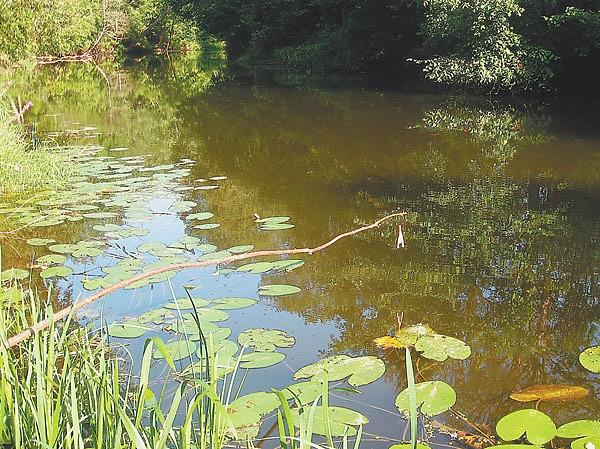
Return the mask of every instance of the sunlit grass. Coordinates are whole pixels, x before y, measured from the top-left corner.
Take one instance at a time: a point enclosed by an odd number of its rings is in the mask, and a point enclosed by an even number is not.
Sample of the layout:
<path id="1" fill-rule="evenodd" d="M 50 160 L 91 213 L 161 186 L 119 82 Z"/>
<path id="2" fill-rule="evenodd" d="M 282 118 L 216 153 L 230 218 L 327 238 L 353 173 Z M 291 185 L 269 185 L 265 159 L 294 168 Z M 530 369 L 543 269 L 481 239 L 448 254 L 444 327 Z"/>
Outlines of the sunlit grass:
<path id="1" fill-rule="evenodd" d="M 71 150 L 59 148 L 53 148 L 43 144 L 36 145 L 36 149 L 18 122 L 13 120 L 13 114 L 6 100 L 0 97 L 0 194 L 15 193 L 50 188 L 66 187 L 77 172 L 76 164 L 71 159 Z"/>

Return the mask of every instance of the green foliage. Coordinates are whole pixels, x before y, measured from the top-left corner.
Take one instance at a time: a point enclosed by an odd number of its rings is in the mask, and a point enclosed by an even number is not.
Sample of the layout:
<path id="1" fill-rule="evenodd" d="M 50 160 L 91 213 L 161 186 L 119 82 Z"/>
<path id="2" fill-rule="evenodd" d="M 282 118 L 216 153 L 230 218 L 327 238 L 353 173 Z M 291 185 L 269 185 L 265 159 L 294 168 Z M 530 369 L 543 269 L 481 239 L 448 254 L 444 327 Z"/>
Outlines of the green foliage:
<path id="1" fill-rule="evenodd" d="M 427 12 L 422 31 L 424 38 L 425 54 L 435 54 L 435 57 L 420 59 L 415 62 L 422 64 L 426 77 L 437 82 L 460 86 L 494 89 L 544 87 L 552 74 L 547 68 L 551 58 L 549 53 L 525 44 L 522 36 L 515 31 L 511 23 L 511 17 L 520 15 L 523 11 L 516 0 L 470 0 L 458 2 L 454 0 L 426 0 L 424 4 Z"/>

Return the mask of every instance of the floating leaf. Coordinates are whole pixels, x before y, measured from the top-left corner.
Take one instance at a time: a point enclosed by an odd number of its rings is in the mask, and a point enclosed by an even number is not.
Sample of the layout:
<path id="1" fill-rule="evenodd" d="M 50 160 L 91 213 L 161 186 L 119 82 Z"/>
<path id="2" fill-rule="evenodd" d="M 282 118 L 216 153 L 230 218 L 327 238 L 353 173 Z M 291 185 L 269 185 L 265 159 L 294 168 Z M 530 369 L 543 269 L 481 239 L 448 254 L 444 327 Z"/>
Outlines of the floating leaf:
<path id="1" fill-rule="evenodd" d="M 0 280 L 3 282 L 10 282 L 16 280 L 23 280 L 29 277 L 29 271 L 23 269 L 11 268 L 0 273 Z"/>
<path id="2" fill-rule="evenodd" d="M 263 416 L 275 410 L 280 405 L 278 397 L 273 393 L 257 392 L 240 397 L 232 402 L 227 407 L 227 411 L 235 427 L 250 426 L 256 424 L 261 420 Z"/>
<path id="3" fill-rule="evenodd" d="M 174 212 L 186 212 L 190 210 L 198 204 L 192 201 L 177 201 L 173 203 L 169 209 L 169 211 Z"/>
<path id="4" fill-rule="evenodd" d="M 205 220 L 214 217 L 214 214 L 209 212 L 201 212 L 199 213 L 195 213 L 187 215 L 185 218 L 189 220 Z"/>
<path id="5" fill-rule="evenodd" d="M 149 251 L 165 250 L 168 248 L 167 247 L 164 243 L 160 242 L 148 242 L 142 244 L 137 247 L 137 252 L 144 253 L 151 252 Z"/>
<path id="6" fill-rule="evenodd" d="M 525 433 L 528 441 L 535 445 L 542 445 L 553 439 L 556 435 L 557 430 L 555 425 L 551 419 L 545 414 L 535 409 L 526 409 L 513 412 L 503 417 L 496 425 L 496 431 L 499 437 L 506 441 L 517 440 Z"/>
<path id="7" fill-rule="evenodd" d="M 430 359 L 438 361 L 445 361 L 448 357 L 456 359 L 463 360 L 469 357 L 471 353 L 470 347 L 465 343 L 455 338 L 437 334 L 429 335 L 420 336 L 415 345 L 415 349 L 423 354 L 421 355 Z"/>
<path id="8" fill-rule="evenodd" d="M 594 449 L 600 447 L 600 435 L 590 435 L 576 440 L 571 443 L 571 449 Z"/>
<path id="9" fill-rule="evenodd" d="M 179 298 L 175 301 L 164 304 L 164 308 L 169 309 L 177 310 L 177 308 L 184 310 L 189 309 L 193 309 L 195 304 L 195 308 L 201 308 L 209 304 L 209 301 L 205 299 L 195 297 L 191 299 L 187 297 Z"/>
<path id="10" fill-rule="evenodd" d="M 228 251 L 232 254 L 239 254 L 246 253 L 253 250 L 254 249 L 254 245 L 248 244 L 246 245 L 240 245 L 229 248 Z"/>
<path id="11" fill-rule="evenodd" d="M 415 384 L 417 406 L 420 406 L 422 413 L 429 416 L 433 416 L 444 412 L 450 409 L 456 403 L 456 394 L 453 388 L 445 382 L 439 381 L 428 381 Z M 405 388 L 396 398 L 395 405 L 400 411 L 408 414 L 410 413 L 409 396 L 409 391 Z"/>
<path id="12" fill-rule="evenodd" d="M 291 285 L 279 284 L 274 284 L 270 285 L 260 286 L 258 292 L 259 295 L 268 296 L 280 296 L 294 294 L 300 292 L 301 290 L 299 287 Z"/>
<path id="13" fill-rule="evenodd" d="M 55 267 L 48 268 L 40 272 L 40 276 L 45 279 L 55 277 L 66 277 L 72 274 L 73 270 L 69 267 L 63 266 L 53 266 Z"/>
<path id="14" fill-rule="evenodd" d="M 345 355 L 338 355 L 325 358 L 315 363 L 306 366 L 297 371 L 294 375 L 294 379 L 310 378 L 314 381 L 322 379 L 325 372 L 329 381 L 337 381 L 348 377 L 348 384 L 355 386 L 359 386 L 368 384 L 380 378 L 385 373 L 385 364 L 378 358 L 371 356 L 352 357 Z"/>
<path id="15" fill-rule="evenodd" d="M 596 373 L 600 373 L 600 346 L 596 346 L 585 349 L 579 356 L 579 360 L 582 366 L 589 371 Z"/>
<path id="16" fill-rule="evenodd" d="M 163 308 L 158 308 L 146 312 L 136 318 L 138 322 L 143 324 L 151 322 L 158 325 L 164 322 L 166 318 L 173 316 L 170 311 Z"/>
<path id="17" fill-rule="evenodd" d="M 202 224 L 193 226 L 193 229 L 203 230 L 207 230 L 214 229 L 220 227 L 220 224 L 216 223 L 204 223 L 206 224 Z"/>
<path id="18" fill-rule="evenodd" d="M 412 449 L 412 444 L 408 443 L 403 443 L 405 444 L 396 444 L 389 447 L 389 449 Z M 422 443 L 417 443 L 415 447 L 415 449 L 431 449 L 430 446 Z"/>
<path id="19" fill-rule="evenodd" d="M 27 240 L 27 244 L 34 246 L 46 246 L 50 244 L 55 242 L 55 240 L 54 239 L 46 238 L 31 238 Z"/>
<path id="20" fill-rule="evenodd" d="M 248 354 L 244 354 L 241 358 L 241 362 L 240 367 L 246 369 L 259 368 L 263 368 L 275 365 L 279 363 L 285 359 L 285 355 L 281 353 L 275 352 L 253 352 Z"/>
<path id="21" fill-rule="evenodd" d="M 260 224 L 266 223 L 273 224 L 282 223 L 286 222 L 290 220 L 290 217 L 284 216 L 273 216 L 275 217 L 271 217 L 261 218 L 254 221 L 257 223 L 262 223 Z"/>
<path id="22" fill-rule="evenodd" d="M 47 254 L 36 259 L 38 263 L 43 265 L 60 264 L 64 263 L 67 259 L 67 257 L 61 254 Z"/>
<path id="23" fill-rule="evenodd" d="M 312 423 L 312 431 L 317 434 L 326 435 L 328 429 L 332 436 L 338 437 L 349 436 L 354 436 L 356 432 L 355 426 L 359 426 L 369 423 L 368 419 L 363 415 L 353 410 L 341 407 L 329 407 L 327 411 L 323 406 L 316 406 L 314 409 L 314 419 Z M 292 410 L 293 420 L 296 426 L 300 422 L 297 409 Z M 309 413 L 310 409 L 304 411 L 304 413 Z M 326 426 L 326 418 L 328 418 L 328 422 Z"/>
<path id="24" fill-rule="evenodd" d="M 243 265 L 237 268 L 237 271 L 253 273 L 254 274 L 264 273 L 273 269 L 273 262 L 254 262 L 256 263 L 251 263 Z"/>
<path id="25" fill-rule="evenodd" d="M 166 349 L 174 361 L 180 360 L 189 357 L 196 352 L 197 346 L 195 342 L 182 340 L 177 340 L 166 344 Z M 162 359 L 163 357 L 160 351 L 156 351 L 153 355 L 153 359 Z"/>
<path id="26" fill-rule="evenodd" d="M 556 384 L 550 384 L 546 385 L 537 385 L 515 392 L 510 395 L 511 399 L 521 402 L 528 402 L 541 400 L 554 401 L 571 401 L 580 399 L 588 395 L 589 391 L 585 388 L 579 386 Z"/>
<path id="27" fill-rule="evenodd" d="M 123 323 L 114 323 L 107 326 L 107 331 L 110 336 L 118 338 L 122 338 L 129 339 L 141 337 L 149 329 L 131 321 Z"/>
<path id="28" fill-rule="evenodd" d="M 257 301 L 253 299 L 249 298 L 237 297 L 225 297 L 212 300 L 215 305 L 213 307 L 214 309 L 223 310 L 231 310 L 245 308 L 254 305 Z"/>
<path id="29" fill-rule="evenodd" d="M 563 438 L 578 438 L 586 436 L 596 435 L 600 435 L 600 421 L 586 420 L 578 420 L 561 425 L 557 430 L 556 436 Z"/>
<path id="30" fill-rule="evenodd" d="M 94 213 L 89 213 L 83 214 L 83 218 L 84 217 L 92 219 L 102 219 L 113 218 L 118 216 L 117 213 L 111 212 L 92 212 Z"/>
<path id="31" fill-rule="evenodd" d="M 252 328 L 240 333 L 238 337 L 238 342 L 243 346 L 250 347 L 254 347 L 255 351 L 260 352 L 275 352 L 277 347 L 286 348 L 293 346 L 295 343 L 295 339 L 283 331 L 274 329 Z"/>
<path id="32" fill-rule="evenodd" d="M 299 400 L 302 405 L 306 405 L 316 400 L 322 392 L 323 388 L 321 382 L 306 381 L 293 384 L 282 390 L 282 392 L 287 399 Z"/>
<path id="33" fill-rule="evenodd" d="M 285 260 L 277 261 L 272 263 L 274 270 L 284 270 L 288 272 L 292 271 L 294 269 L 304 265 L 305 261 L 301 259 L 287 259 Z"/>
<path id="34" fill-rule="evenodd" d="M 290 229 L 295 227 L 296 226 L 292 224 L 282 223 L 269 223 L 261 225 L 259 229 L 265 231 L 270 231 L 281 230 Z"/>

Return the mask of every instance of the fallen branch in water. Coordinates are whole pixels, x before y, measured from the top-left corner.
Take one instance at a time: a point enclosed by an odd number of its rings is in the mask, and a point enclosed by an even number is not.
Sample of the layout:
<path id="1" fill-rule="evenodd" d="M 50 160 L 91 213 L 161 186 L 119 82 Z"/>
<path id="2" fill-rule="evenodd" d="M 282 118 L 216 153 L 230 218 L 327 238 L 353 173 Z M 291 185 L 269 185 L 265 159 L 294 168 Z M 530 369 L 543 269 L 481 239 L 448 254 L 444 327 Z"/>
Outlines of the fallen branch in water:
<path id="1" fill-rule="evenodd" d="M 18 344 L 55 323 L 67 317 L 71 314 L 104 297 L 137 282 L 159 274 L 191 268 L 201 268 L 221 264 L 230 263 L 257 257 L 284 255 L 303 254 L 311 255 L 324 249 L 344 238 L 372 229 L 376 228 L 389 219 L 396 217 L 405 216 L 405 212 L 388 215 L 368 225 L 340 234 L 319 246 L 312 248 L 307 248 L 275 250 L 264 250 L 215 259 L 174 264 L 152 270 L 135 276 L 106 288 L 68 307 L 64 308 L 56 313 L 8 339 L 7 344 L 8 349 Z"/>

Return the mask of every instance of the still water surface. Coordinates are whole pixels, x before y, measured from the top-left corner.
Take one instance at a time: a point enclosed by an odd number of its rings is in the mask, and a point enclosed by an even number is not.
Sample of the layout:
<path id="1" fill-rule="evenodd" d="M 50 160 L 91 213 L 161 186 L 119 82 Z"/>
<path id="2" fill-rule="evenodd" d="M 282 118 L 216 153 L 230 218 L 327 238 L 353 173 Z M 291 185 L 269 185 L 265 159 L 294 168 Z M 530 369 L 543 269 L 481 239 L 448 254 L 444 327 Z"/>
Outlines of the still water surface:
<path id="1" fill-rule="evenodd" d="M 291 87 L 277 75 L 251 79 L 223 79 L 220 64 L 204 67 L 177 64 L 154 69 L 99 70 L 89 65 L 50 68 L 31 74 L 13 76 L 13 90 L 32 99 L 35 105 L 30 120 L 38 123 L 38 131 L 48 139 L 130 149 L 117 155 L 102 149 L 101 155 L 121 157 L 145 156 L 145 164 L 170 164 L 186 159 L 196 161 L 183 185 L 199 186 L 198 180 L 224 175 L 214 190 L 181 190 L 169 185 L 146 190 L 144 199 L 154 216 L 142 225 L 150 234 L 117 241 L 130 250 L 145 241 L 173 242 L 187 233 L 222 248 L 249 243 L 260 249 L 314 246 L 340 233 L 399 210 L 410 212 L 403 224 L 406 248 L 395 249 L 396 227 L 392 223 L 306 258 L 305 265 L 289 273 L 267 275 L 240 273 L 214 276 L 215 268 L 180 273 L 171 280 L 176 296 L 184 296 L 184 285 L 194 285 L 193 295 L 209 299 L 230 295 L 258 299 L 256 306 L 229 312 L 233 337 L 250 326 L 282 329 L 297 339 L 283 363 L 248 374 L 244 392 L 289 385 L 295 370 L 329 354 L 375 355 L 386 361 L 385 377 L 363 389 L 362 397 L 336 392 L 335 402 L 363 412 L 372 421 L 365 429 L 370 441 L 377 435 L 401 440 L 405 425 L 394 406 L 394 398 L 406 385 L 403 356 L 378 350 L 372 340 L 393 330 L 400 312 L 407 324 L 426 323 L 440 333 L 467 341 L 474 353 L 466 360 L 435 363 L 423 358 L 417 362 L 424 379 L 442 379 L 457 390 L 457 409 L 474 422 L 492 426 L 503 414 L 524 406 L 509 399 L 510 392 L 536 384 L 563 383 L 582 385 L 592 391 L 586 399 L 561 405 L 543 404 L 539 407 L 558 422 L 599 416 L 597 379 L 578 365 L 578 352 L 600 341 L 599 312 L 600 113 L 571 105 L 561 107 L 493 101 L 483 98 L 415 94 L 370 88 L 308 85 Z M 112 322 L 159 306 L 173 297 L 167 283 L 116 294 L 86 311 L 84 319 Z M 86 221 L 26 232 L 3 245 L 3 265 L 26 266 L 33 254 L 47 251 L 25 245 L 25 238 L 49 236 L 64 244 L 99 234 L 91 228 L 102 221 Z M 211 211 L 220 228 L 196 230 L 178 214 L 169 211 L 174 201 L 184 199 L 200 204 L 194 211 Z M 262 232 L 253 221 L 253 214 L 290 216 L 294 229 Z M 57 302 L 64 303 L 89 294 L 81 285 L 82 275 L 59 281 Z M 260 283 L 288 283 L 302 288 L 299 294 L 272 298 L 257 295 Z M 67 262 L 78 273 L 115 262 L 107 255 Z M 134 355 L 144 345 L 142 340 L 123 342 Z M 388 441 L 372 442 L 372 446 L 388 447 Z M 463 429 L 454 417 L 442 418 Z"/>

